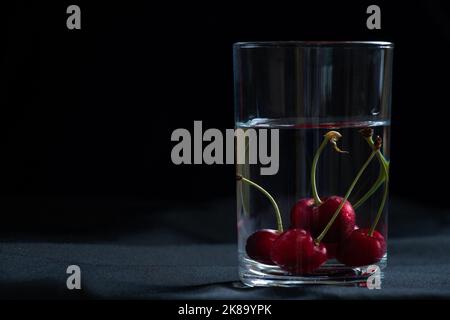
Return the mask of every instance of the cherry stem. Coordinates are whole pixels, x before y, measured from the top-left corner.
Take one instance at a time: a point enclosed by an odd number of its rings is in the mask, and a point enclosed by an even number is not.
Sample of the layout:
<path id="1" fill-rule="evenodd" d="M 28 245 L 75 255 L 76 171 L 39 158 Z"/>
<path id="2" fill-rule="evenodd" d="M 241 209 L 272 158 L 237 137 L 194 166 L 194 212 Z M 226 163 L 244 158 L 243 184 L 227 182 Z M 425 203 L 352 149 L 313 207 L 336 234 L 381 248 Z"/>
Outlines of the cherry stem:
<path id="1" fill-rule="evenodd" d="M 380 168 L 380 173 L 376 181 L 375 181 L 370 189 L 352 206 L 355 210 L 361 206 L 371 197 L 373 193 L 375 193 L 378 188 L 383 184 L 385 180 L 385 176 L 383 168 Z"/>
<path id="2" fill-rule="evenodd" d="M 389 165 L 387 162 L 381 161 L 383 172 L 385 179 L 385 183 L 383 195 L 382 200 L 375 219 L 369 231 L 369 236 L 372 236 L 383 212 L 386 202 L 388 195 L 389 174 Z M 382 156 L 380 151 L 378 149 L 378 153 Z"/>
<path id="3" fill-rule="evenodd" d="M 377 152 L 377 157 L 379 161 L 382 166 L 380 173 L 377 179 L 372 186 L 361 199 L 358 200 L 353 206 L 355 210 L 363 204 L 366 200 L 370 198 L 373 193 L 375 193 L 387 178 L 389 169 L 389 163 L 383 155 L 379 149 Z M 366 141 L 373 150 L 374 148 L 374 142 L 372 138 L 372 133 L 370 136 L 364 137 Z"/>
<path id="4" fill-rule="evenodd" d="M 316 175 L 317 166 L 320 156 L 329 141 L 332 144 L 335 150 L 340 153 L 349 153 L 341 150 L 337 147 L 336 141 L 343 136 L 339 132 L 335 131 L 329 131 L 324 135 L 324 139 L 320 146 L 317 150 L 313 159 L 311 170 L 311 180 L 312 194 L 314 199 L 315 205 L 319 205 L 323 203 L 318 194 L 317 188 Z"/>
<path id="5" fill-rule="evenodd" d="M 269 192 L 267 191 L 262 187 L 254 182 L 239 175 L 236 176 L 238 177 L 236 177 L 238 181 L 240 180 L 256 188 L 257 189 L 267 197 L 271 203 L 275 211 L 276 218 L 277 224 L 277 229 L 279 232 L 283 232 L 283 227 L 281 215 L 279 208 L 276 202 Z"/>
<path id="6" fill-rule="evenodd" d="M 318 160 L 320 156 L 320 155 L 327 144 L 329 139 L 325 138 L 316 152 L 316 153 L 313 159 L 311 170 L 311 181 L 312 193 L 314 200 L 315 204 L 318 205 L 322 204 L 322 200 L 320 198 L 318 194 L 317 188 L 316 177 L 316 172 Z"/>
<path id="7" fill-rule="evenodd" d="M 375 155 L 377 151 L 378 150 L 373 150 L 369 157 L 363 165 L 357 174 L 346 193 L 343 200 L 342 201 L 338 207 L 330 220 L 324 229 L 318 237 L 316 238 L 315 243 L 318 245 L 322 240 L 325 236 L 329 230 L 339 214 L 345 203 L 349 197 L 355 186 L 365 170 Z"/>
<path id="8" fill-rule="evenodd" d="M 373 234 L 381 216 L 383 212 L 385 204 L 387 199 L 388 193 L 388 182 L 389 178 L 386 176 L 385 182 L 385 186 L 383 195 L 381 203 L 377 213 L 377 215 L 369 231 L 368 235 L 369 235 L 371 238 Z"/>

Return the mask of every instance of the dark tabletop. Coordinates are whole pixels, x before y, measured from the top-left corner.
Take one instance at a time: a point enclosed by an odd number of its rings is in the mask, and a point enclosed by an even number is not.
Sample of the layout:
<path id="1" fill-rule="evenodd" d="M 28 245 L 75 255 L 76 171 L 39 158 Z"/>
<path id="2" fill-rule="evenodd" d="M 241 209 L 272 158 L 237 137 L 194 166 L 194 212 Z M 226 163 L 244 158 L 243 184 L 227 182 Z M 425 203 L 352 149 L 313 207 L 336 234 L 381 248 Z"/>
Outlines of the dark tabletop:
<path id="1" fill-rule="evenodd" d="M 450 216 L 445 210 L 429 209 L 397 200 L 391 207 L 391 232 L 388 263 L 381 290 L 369 290 L 361 287 L 312 285 L 295 288 L 245 288 L 238 282 L 236 246 L 228 232 L 222 230 L 234 227 L 234 215 L 223 220 L 206 217 L 208 213 L 219 212 L 221 208 L 232 206 L 232 202 L 215 203 L 196 213 L 197 217 L 204 215 L 209 232 L 192 227 L 188 222 L 192 216 L 187 211 L 184 216 L 168 211 L 159 217 L 159 228 L 149 230 L 141 220 L 141 228 L 117 234 L 114 238 L 99 239 L 86 236 L 71 235 L 64 238 L 37 236 L 4 235 L 0 247 L 0 298 L 73 298 L 180 299 L 284 299 L 369 298 L 450 298 Z M 80 266 L 82 275 L 82 291 L 66 289 L 67 267 L 73 264 Z M 408 219 L 401 218 L 407 212 Z"/>

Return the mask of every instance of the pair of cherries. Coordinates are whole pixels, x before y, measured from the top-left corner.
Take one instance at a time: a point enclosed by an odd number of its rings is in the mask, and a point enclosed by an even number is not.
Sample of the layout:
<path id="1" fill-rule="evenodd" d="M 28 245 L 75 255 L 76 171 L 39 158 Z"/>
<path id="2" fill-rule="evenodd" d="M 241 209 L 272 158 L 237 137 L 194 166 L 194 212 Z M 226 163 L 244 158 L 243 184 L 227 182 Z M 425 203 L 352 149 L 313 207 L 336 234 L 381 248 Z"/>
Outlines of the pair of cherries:
<path id="1" fill-rule="evenodd" d="M 355 223 L 355 212 L 350 202 L 346 201 L 342 207 L 336 219 L 320 243 L 315 240 L 327 225 L 335 212 L 344 199 L 337 196 L 332 196 L 324 199 L 322 205 L 316 206 L 313 199 L 300 199 L 291 210 L 291 228 L 285 232 L 269 229 L 258 230 L 247 239 L 246 250 L 249 257 L 259 262 L 271 265 L 277 265 L 281 268 L 294 274 L 307 274 L 315 271 L 330 258 L 334 258 L 348 266 L 366 266 L 377 262 L 383 257 L 386 247 L 384 237 L 375 230 L 371 236 L 369 229 L 359 229 Z"/>
<path id="2" fill-rule="evenodd" d="M 355 222 L 355 211 L 349 201 L 345 201 L 336 219 L 322 240 L 327 250 L 327 257 L 331 259 L 335 258 L 339 261 L 349 266 L 363 266 L 372 264 L 378 262 L 384 255 L 386 248 L 386 243 L 382 234 L 375 230 L 370 235 L 370 229 L 366 228 L 360 229 Z M 314 199 L 303 199 L 298 201 L 292 209 L 291 214 L 291 228 L 309 229 L 312 235 L 317 238 L 326 227 L 328 223 L 344 199 L 337 196 L 332 196 L 325 199 L 321 205 L 315 207 Z"/>

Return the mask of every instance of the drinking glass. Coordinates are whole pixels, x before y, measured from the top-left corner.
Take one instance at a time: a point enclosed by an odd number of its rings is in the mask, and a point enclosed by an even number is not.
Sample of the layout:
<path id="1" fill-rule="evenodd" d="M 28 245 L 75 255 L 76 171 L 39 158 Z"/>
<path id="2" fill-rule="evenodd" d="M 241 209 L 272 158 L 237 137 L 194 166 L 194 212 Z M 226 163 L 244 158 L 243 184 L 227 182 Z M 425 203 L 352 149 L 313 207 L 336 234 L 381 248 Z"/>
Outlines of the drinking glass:
<path id="1" fill-rule="evenodd" d="M 235 43 L 233 49 L 235 97 L 235 127 L 244 137 L 236 145 L 238 246 L 240 279 L 250 286 L 287 286 L 315 283 L 364 283 L 370 275 L 382 276 L 387 262 L 387 221 L 389 166 L 389 151 L 393 44 L 388 42 L 245 42 Z M 267 168 L 267 162 L 261 161 L 261 150 L 278 160 L 270 174 L 263 174 L 263 168 Z"/>

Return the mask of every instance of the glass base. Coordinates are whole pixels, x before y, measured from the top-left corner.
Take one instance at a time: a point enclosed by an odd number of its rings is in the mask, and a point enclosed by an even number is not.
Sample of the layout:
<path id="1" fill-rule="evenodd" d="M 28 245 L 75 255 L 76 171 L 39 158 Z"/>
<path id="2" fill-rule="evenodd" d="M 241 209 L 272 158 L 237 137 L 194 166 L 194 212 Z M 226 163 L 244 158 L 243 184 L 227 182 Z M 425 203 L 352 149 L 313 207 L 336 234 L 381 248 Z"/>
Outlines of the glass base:
<path id="1" fill-rule="evenodd" d="M 328 262 L 319 269 L 314 274 L 298 276 L 290 274 L 276 266 L 263 264 L 250 259 L 245 256 L 241 256 L 240 259 L 239 273 L 241 281 L 246 285 L 252 287 L 258 286 L 271 287 L 289 287 L 310 284 L 340 285 L 359 286 L 366 287 L 367 279 L 375 273 L 366 267 L 355 267 L 357 268 L 348 267 L 339 263 Z M 386 266 L 387 262 L 386 256 L 375 265 L 379 267 L 379 273 L 380 279 L 383 279 L 383 270 Z"/>

